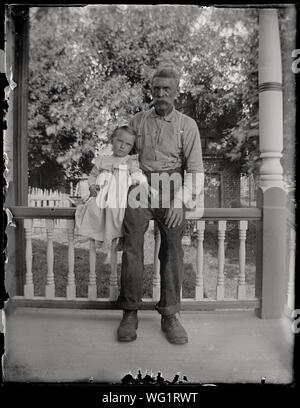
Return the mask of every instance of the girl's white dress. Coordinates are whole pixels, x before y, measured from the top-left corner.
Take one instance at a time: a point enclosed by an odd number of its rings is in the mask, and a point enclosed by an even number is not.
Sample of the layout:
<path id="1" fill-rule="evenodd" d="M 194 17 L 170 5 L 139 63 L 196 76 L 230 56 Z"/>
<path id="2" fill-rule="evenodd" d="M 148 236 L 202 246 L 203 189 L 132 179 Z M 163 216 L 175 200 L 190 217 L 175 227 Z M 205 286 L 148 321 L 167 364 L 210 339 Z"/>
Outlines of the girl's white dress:
<path id="1" fill-rule="evenodd" d="M 137 155 L 128 155 L 122 158 L 114 156 L 99 157 L 94 160 L 94 164 L 100 172 L 96 180 L 96 184 L 100 186 L 100 191 L 96 197 L 90 197 L 86 203 L 77 207 L 75 215 L 77 234 L 100 241 L 108 242 L 114 239 L 122 236 L 122 227 L 127 201 L 128 188 L 137 180 L 140 182 L 147 182 L 146 177 L 142 175 L 139 165 Z"/>

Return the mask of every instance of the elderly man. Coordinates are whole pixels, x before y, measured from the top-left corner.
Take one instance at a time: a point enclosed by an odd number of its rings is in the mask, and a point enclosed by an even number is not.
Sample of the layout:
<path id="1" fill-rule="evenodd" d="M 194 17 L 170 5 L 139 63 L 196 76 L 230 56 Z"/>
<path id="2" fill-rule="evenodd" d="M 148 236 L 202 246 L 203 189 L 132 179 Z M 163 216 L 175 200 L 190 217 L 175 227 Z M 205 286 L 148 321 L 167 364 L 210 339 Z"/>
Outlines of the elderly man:
<path id="1" fill-rule="evenodd" d="M 170 182 L 169 189 L 159 188 L 159 204 L 155 207 L 149 199 L 148 205 L 137 207 L 131 206 L 129 198 L 123 223 L 124 241 L 121 275 L 121 288 L 118 300 L 119 305 L 123 310 L 123 316 L 118 331 L 118 340 L 123 342 L 136 340 L 137 335 L 138 319 L 137 312 L 142 303 L 142 287 L 144 235 L 152 218 L 156 221 L 161 235 L 161 244 L 159 253 L 161 284 L 161 294 L 160 299 L 156 306 L 156 310 L 161 314 L 161 328 L 165 334 L 168 341 L 173 344 L 184 344 L 188 342 L 187 333 L 176 316 L 180 309 L 181 300 L 180 295 L 183 276 L 183 258 L 184 254 L 181 242 L 185 226 L 185 209 L 194 194 L 198 194 L 203 186 L 203 169 L 200 137 L 196 122 L 191 118 L 174 109 L 174 103 L 179 83 L 179 77 L 177 71 L 172 67 L 166 66 L 158 69 L 153 75 L 152 84 L 153 108 L 145 112 L 140 112 L 131 119 L 130 126 L 137 132 L 136 146 L 139 156 L 140 166 L 147 178 L 150 185 L 154 187 L 155 176 L 165 174 L 171 179 L 174 175 L 180 176 L 181 185 L 176 187 Z M 166 190 L 170 191 L 170 201 L 166 200 L 163 194 Z M 199 176 L 195 185 L 191 186 L 191 181 L 195 174 Z"/>

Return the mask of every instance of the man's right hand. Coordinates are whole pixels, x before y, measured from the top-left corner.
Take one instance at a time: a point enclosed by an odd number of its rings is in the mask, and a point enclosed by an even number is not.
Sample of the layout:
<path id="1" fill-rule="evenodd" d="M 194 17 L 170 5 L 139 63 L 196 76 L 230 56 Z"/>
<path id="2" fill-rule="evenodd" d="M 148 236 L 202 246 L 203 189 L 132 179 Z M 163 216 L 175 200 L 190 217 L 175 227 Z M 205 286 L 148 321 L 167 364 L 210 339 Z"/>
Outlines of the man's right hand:
<path id="1" fill-rule="evenodd" d="M 96 185 L 97 184 L 92 184 L 89 188 L 91 198 L 92 197 L 96 197 L 100 189 L 100 186 Z"/>
<path id="2" fill-rule="evenodd" d="M 175 201 L 172 201 L 168 210 L 165 217 L 165 224 L 166 224 L 168 228 L 179 226 L 182 222 L 184 217 L 183 207 L 179 205 L 177 200 L 176 206 L 174 202 Z"/>

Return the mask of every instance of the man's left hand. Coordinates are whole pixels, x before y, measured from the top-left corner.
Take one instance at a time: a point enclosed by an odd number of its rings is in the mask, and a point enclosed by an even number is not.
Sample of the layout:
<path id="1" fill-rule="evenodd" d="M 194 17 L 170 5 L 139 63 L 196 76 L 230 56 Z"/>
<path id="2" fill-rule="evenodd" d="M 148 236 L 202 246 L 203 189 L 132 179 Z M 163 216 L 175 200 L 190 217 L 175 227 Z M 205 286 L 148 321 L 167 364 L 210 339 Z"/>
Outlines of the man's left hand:
<path id="1" fill-rule="evenodd" d="M 184 215 L 183 212 L 183 208 L 178 208 L 179 206 L 174 207 L 174 202 L 171 202 L 170 208 L 168 210 L 166 215 L 165 224 L 166 224 L 168 228 L 173 228 L 180 225 L 182 223 Z"/>

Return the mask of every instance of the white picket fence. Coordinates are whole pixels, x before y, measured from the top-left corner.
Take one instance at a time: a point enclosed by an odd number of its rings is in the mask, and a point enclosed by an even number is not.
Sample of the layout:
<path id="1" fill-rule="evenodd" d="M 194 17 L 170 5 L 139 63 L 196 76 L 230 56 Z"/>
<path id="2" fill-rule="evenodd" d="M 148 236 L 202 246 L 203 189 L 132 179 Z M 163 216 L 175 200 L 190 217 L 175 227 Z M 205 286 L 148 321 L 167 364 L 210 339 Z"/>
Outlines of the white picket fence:
<path id="1" fill-rule="evenodd" d="M 75 197 L 88 198 L 89 196 L 89 194 L 88 177 L 86 176 L 81 178 L 76 182 L 70 182 L 70 196 Z"/>
<path id="2" fill-rule="evenodd" d="M 68 194 L 62 193 L 56 190 L 35 188 L 29 187 L 28 194 L 28 205 L 31 207 L 71 207 L 71 202 L 69 198 Z M 33 227 L 35 232 L 43 232 L 46 228 L 45 219 L 35 219 Z M 55 228 L 66 228 L 66 220 L 59 219 L 54 220 Z"/>

